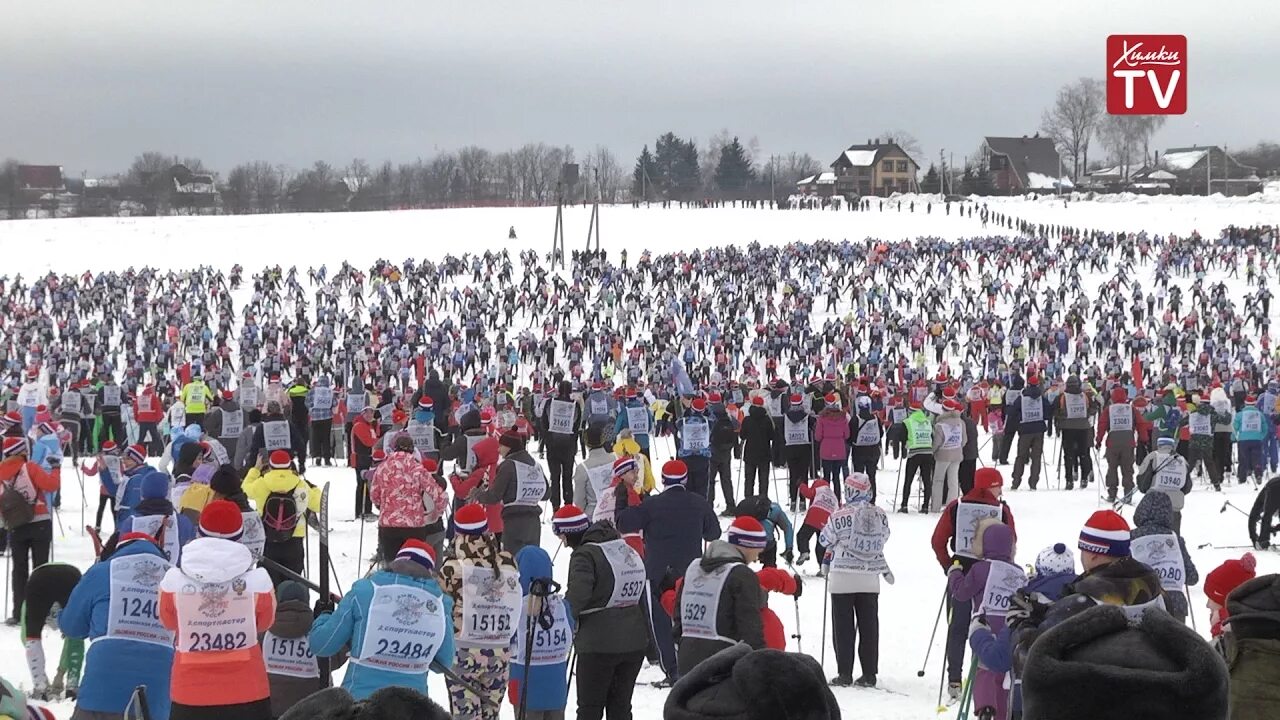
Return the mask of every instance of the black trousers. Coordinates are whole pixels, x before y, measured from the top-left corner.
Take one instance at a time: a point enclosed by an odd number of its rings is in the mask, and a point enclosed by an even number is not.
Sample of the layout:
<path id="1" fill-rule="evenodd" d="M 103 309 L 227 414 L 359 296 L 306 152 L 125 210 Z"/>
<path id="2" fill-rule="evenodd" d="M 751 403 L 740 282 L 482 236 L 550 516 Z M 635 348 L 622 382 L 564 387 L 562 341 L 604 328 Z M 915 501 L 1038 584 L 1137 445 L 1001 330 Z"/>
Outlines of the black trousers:
<path id="1" fill-rule="evenodd" d="M 760 462 L 744 461 L 743 497 L 747 497 L 758 494 L 767 496 L 771 466 L 768 460 Z"/>
<path id="2" fill-rule="evenodd" d="M 958 481 L 960 489 L 962 495 L 966 494 L 972 490 L 974 483 L 977 466 L 977 459 L 967 459 L 961 461 L 958 474 Z"/>
<path id="3" fill-rule="evenodd" d="M 284 542 L 267 542 L 264 547 L 263 556 L 300 575 L 305 573 L 305 550 L 303 538 L 297 537 Z M 268 565 L 267 570 L 275 587 L 289 578 L 276 572 Z"/>
<path id="4" fill-rule="evenodd" d="M 811 452 L 807 449 L 811 446 L 805 446 L 806 450 L 801 457 L 788 458 L 787 463 L 789 478 L 789 500 L 795 502 L 798 497 L 798 487 L 801 482 L 807 482 L 811 479 L 810 474 L 812 470 Z M 776 502 L 781 502 L 783 498 L 774 498 Z"/>
<path id="5" fill-rule="evenodd" d="M 332 433 L 332 419 L 311 421 L 310 453 L 316 464 L 321 460 L 331 462 L 333 458 Z"/>
<path id="6" fill-rule="evenodd" d="M 632 698 L 637 678 L 644 660 L 644 651 L 638 651 L 631 653 L 579 653 L 577 665 L 577 720 L 599 720 L 607 714 L 608 720 L 632 720 Z"/>
<path id="7" fill-rule="evenodd" d="M 903 484 L 900 502 L 900 508 L 906 509 L 911 495 L 911 486 L 913 475 L 918 471 L 920 475 L 923 492 L 923 507 L 927 508 L 931 499 L 932 481 L 934 466 L 934 459 L 931 453 L 924 452 L 913 455 L 909 455 L 904 470 Z"/>
<path id="8" fill-rule="evenodd" d="M 239 720 L 272 720 L 270 697 L 262 700 L 246 703 L 218 706 L 199 706 L 185 705 L 175 702 L 171 703 L 170 720 L 225 720 L 233 717 Z"/>
<path id="9" fill-rule="evenodd" d="M 838 676 L 851 677 L 853 673 L 854 647 L 856 641 L 858 658 L 863 675 L 874 676 L 878 673 L 878 646 L 879 642 L 878 593 L 831 594 L 833 637 L 832 641 L 836 659 Z"/>
<path id="10" fill-rule="evenodd" d="M 158 423 L 152 422 L 146 422 L 144 423 L 139 423 L 139 433 L 138 442 L 145 445 L 149 456 L 159 456 L 163 451 L 165 440 L 161 434 L 158 427 Z"/>
<path id="11" fill-rule="evenodd" d="M 816 537 L 820 538 L 818 530 L 809 525 L 803 525 L 796 535 L 796 544 L 801 553 L 810 553 L 810 540 Z M 825 554 L 825 548 L 819 538 L 815 543 L 815 556 L 820 564 Z"/>
<path id="12" fill-rule="evenodd" d="M 187 426 L 194 425 L 199 425 L 203 428 L 205 413 L 186 413 L 185 418 Z"/>
<path id="13" fill-rule="evenodd" d="M 713 454 L 710 467 L 711 482 L 708 483 L 708 499 L 714 506 L 715 490 L 715 481 L 718 477 L 722 494 L 727 509 L 731 511 L 735 505 L 732 478 L 732 456 L 726 451 L 723 456 L 718 457 Z"/>
<path id="14" fill-rule="evenodd" d="M 120 415 L 118 413 L 112 414 L 104 413 L 101 417 L 101 423 L 96 441 L 96 446 L 100 448 L 102 444 L 109 436 L 118 446 L 124 446 L 128 444 L 126 431 Z"/>
<path id="15" fill-rule="evenodd" d="M 575 449 L 573 445 L 567 445 L 563 447 L 553 445 L 548 448 L 547 459 L 548 468 L 550 473 L 549 482 L 549 498 L 554 508 L 559 509 L 562 504 L 572 504 L 573 492 L 573 473 L 575 466 Z"/>
<path id="16" fill-rule="evenodd" d="M 355 503 L 355 515 L 356 519 L 365 514 L 373 512 L 373 505 L 368 493 L 368 482 L 363 476 L 365 468 L 361 468 L 358 464 L 355 472 L 356 476 Z"/>
<path id="17" fill-rule="evenodd" d="M 52 520 L 47 519 L 33 522 L 9 531 L 9 545 L 12 555 L 12 563 L 11 578 L 13 586 L 13 596 L 12 617 L 20 618 L 21 609 L 26 598 L 26 592 L 30 571 L 48 562 L 52 540 Z"/>
<path id="18" fill-rule="evenodd" d="M 1091 455 L 1090 431 L 1086 429 L 1062 429 L 1061 436 L 1062 457 L 1067 481 L 1073 483 L 1079 480 L 1083 486 L 1093 479 L 1093 465 Z"/>
<path id="19" fill-rule="evenodd" d="M 113 528 L 115 527 L 116 519 L 116 501 L 115 496 L 108 494 L 100 493 L 98 507 L 96 512 L 94 528 L 101 528 L 103 515 L 109 504 L 111 511 L 111 517 L 113 521 Z"/>
<path id="20" fill-rule="evenodd" d="M 854 446 L 851 455 L 852 472 L 861 472 L 866 474 L 870 482 L 872 495 L 872 503 L 875 503 L 877 496 L 877 473 L 880 455 L 879 445 L 873 446 Z M 838 498 L 842 498 L 842 489 L 839 484 L 832 487 Z"/>
<path id="21" fill-rule="evenodd" d="M 379 551 L 384 562 L 389 563 L 393 561 L 406 540 L 411 539 L 417 539 L 427 541 L 428 537 L 427 527 L 382 527 L 378 528 Z"/>
<path id="22" fill-rule="evenodd" d="M 949 683 L 959 684 L 962 680 L 964 671 L 964 659 L 968 641 L 972 610 L 972 601 L 958 602 L 952 600 L 948 594 L 947 604 L 950 613 L 946 644 L 947 666 L 947 674 Z"/>
<path id="23" fill-rule="evenodd" d="M 686 485 L 688 492 L 705 497 L 709 497 L 708 490 L 710 483 L 710 477 L 711 465 L 709 457 L 700 455 L 691 455 L 678 458 L 686 464 L 688 475 L 688 479 Z"/>

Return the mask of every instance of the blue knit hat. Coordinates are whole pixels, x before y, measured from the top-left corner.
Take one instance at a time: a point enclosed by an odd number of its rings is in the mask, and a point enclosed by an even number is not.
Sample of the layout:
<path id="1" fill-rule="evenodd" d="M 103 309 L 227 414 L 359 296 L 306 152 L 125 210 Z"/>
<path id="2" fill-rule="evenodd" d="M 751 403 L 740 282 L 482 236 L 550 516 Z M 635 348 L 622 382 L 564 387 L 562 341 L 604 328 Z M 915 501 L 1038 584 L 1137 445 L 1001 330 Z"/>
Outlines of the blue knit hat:
<path id="1" fill-rule="evenodd" d="M 150 472 L 145 474 L 140 487 L 142 500 L 151 499 L 158 499 L 167 497 L 170 489 L 170 479 L 168 475 L 158 472 Z"/>

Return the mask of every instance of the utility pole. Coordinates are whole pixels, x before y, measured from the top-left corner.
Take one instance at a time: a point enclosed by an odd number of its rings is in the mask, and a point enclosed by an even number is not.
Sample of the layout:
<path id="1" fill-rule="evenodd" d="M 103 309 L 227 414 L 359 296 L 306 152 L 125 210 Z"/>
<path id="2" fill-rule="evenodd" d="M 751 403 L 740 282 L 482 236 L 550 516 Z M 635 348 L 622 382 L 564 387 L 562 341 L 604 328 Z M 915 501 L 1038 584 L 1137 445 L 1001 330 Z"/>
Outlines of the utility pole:
<path id="1" fill-rule="evenodd" d="M 939 161 L 941 173 L 939 177 L 939 191 L 945 196 L 947 194 L 947 175 L 945 157 L 945 147 L 940 150 L 940 159 Z"/>

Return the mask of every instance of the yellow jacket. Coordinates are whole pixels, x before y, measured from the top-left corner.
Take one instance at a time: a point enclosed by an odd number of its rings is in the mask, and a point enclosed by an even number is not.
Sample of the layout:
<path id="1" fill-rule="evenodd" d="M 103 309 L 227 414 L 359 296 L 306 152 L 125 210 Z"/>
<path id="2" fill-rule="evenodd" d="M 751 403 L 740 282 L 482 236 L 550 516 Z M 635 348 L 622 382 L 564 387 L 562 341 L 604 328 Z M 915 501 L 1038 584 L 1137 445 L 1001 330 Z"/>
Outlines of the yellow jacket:
<path id="1" fill-rule="evenodd" d="M 296 474 L 288 469 L 271 469 L 264 473 L 255 467 L 250 470 L 243 484 L 243 489 L 255 508 L 261 511 L 269 495 L 273 493 L 282 493 L 293 492 L 296 504 L 300 508 L 306 508 L 318 514 L 320 508 L 321 492 L 310 492 L 310 486 Z M 305 536 L 306 523 L 304 518 L 299 518 L 293 537 L 300 538 Z"/>
<path id="2" fill-rule="evenodd" d="M 207 505 L 215 499 L 215 494 L 209 485 L 200 483 L 192 483 L 180 497 L 178 511 L 187 515 L 198 526 L 200 514 Z"/>
<path id="3" fill-rule="evenodd" d="M 640 477 L 642 481 L 642 493 L 651 493 L 656 487 L 649 458 L 642 453 L 639 444 L 631 437 L 617 439 L 613 447 L 614 454 L 619 457 L 626 456 L 633 457 L 641 467 Z"/>
<path id="4" fill-rule="evenodd" d="M 212 393 L 203 380 L 193 380 L 185 385 L 182 390 L 181 397 L 186 413 L 202 414 L 206 412 L 207 404 L 213 400 Z"/>

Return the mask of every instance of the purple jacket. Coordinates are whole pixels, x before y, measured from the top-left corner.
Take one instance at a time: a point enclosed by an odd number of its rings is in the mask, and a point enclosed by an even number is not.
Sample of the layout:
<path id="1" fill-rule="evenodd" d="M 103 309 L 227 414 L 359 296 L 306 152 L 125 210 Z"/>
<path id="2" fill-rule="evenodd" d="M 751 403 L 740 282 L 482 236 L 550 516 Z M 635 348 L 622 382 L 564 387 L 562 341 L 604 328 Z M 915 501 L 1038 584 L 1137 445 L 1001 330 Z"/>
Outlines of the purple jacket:
<path id="1" fill-rule="evenodd" d="M 1014 537 L 1012 529 L 1002 523 L 997 523 L 986 526 L 981 537 L 983 559 L 972 566 L 966 574 L 958 571 L 950 572 L 948 576 L 948 589 L 953 599 L 959 602 L 980 601 L 988 580 L 992 559 L 1012 563 Z M 1005 627 L 1005 618 L 1001 615 L 988 615 L 988 625 L 997 633 Z"/>
<path id="2" fill-rule="evenodd" d="M 821 460 L 844 460 L 847 454 L 846 447 L 850 434 L 847 416 L 839 410 L 832 408 L 826 408 L 820 414 L 816 422 L 815 433 L 815 441 L 819 443 L 819 454 Z"/>

